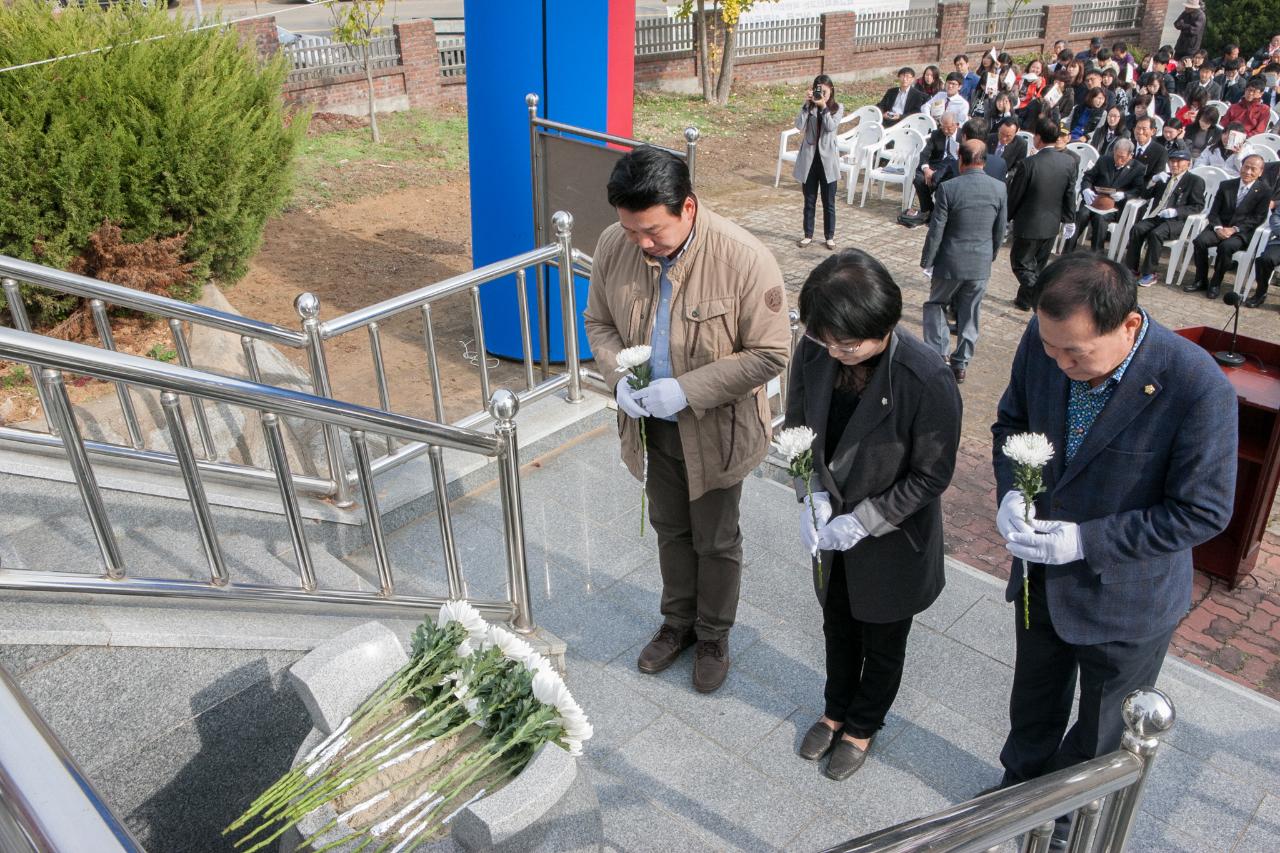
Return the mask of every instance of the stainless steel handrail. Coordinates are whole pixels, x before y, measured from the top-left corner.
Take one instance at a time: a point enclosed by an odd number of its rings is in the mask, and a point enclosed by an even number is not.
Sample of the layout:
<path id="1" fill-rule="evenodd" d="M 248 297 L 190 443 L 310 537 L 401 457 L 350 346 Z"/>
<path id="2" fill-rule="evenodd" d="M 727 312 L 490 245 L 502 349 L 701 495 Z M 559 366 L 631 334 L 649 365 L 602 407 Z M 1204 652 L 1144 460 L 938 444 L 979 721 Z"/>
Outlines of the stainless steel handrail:
<path id="1" fill-rule="evenodd" d="M 911 851 L 944 851 L 948 853 L 981 853 L 1020 836 L 1030 834 L 1025 849 L 1039 853 L 1048 849 L 1057 817 L 1075 815 L 1066 848 L 1074 853 L 1119 853 L 1125 849 L 1139 809 L 1144 788 L 1162 736 L 1173 726 L 1176 714 L 1171 700 L 1154 686 L 1133 691 L 1125 699 L 1121 708 L 1126 728 L 1119 751 L 944 809 L 931 815 L 874 832 L 829 849 L 826 853 L 907 853 Z"/>
<path id="2" fill-rule="evenodd" d="M 98 299 L 108 304 L 190 322 L 295 348 L 305 347 L 306 340 L 303 334 L 295 330 L 128 287 L 118 285 L 5 256 L 0 256 L 0 277 L 12 278 L 20 282 L 39 285 L 67 294 L 89 299 Z"/>
<path id="3" fill-rule="evenodd" d="M 0 667 L 0 742 L 0 849 L 9 853 L 117 853 L 143 853 L 143 849 L 120 820 L 111 812 L 97 791 L 3 667 Z"/>
<path id="4" fill-rule="evenodd" d="M 450 597 L 461 597 L 466 591 L 454 546 L 440 453 L 443 447 L 496 458 L 508 562 L 508 595 L 506 600 L 472 602 L 488 615 L 511 621 L 517 630 L 532 631 L 520 497 L 518 445 L 514 420 L 521 403 L 514 393 L 500 388 L 490 401 L 490 414 L 497 423 L 494 435 L 270 386 L 0 327 L 0 356 L 38 366 L 49 410 L 93 530 L 105 572 L 103 577 L 0 569 L 0 587 L 23 589 L 335 604 L 344 605 L 373 603 L 421 609 L 439 608 L 444 598 L 397 595 L 382 527 L 366 434 L 396 438 L 431 449 L 438 511 Z M 165 418 L 211 575 L 206 581 L 130 577 L 106 510 L 88 454 L 66 392 L 62 370 L 159 390 Z M 300 581 L 297 587 L 237 584 L 229 575 L 201 479 L 202 470 L 194 456 L 177 393 L 258 410 L 293 546 Z M 319 589 L 279 422 L 281 415 L 318 421 L 338 439 L 338 428 L 348 428 L 378 572 L 378 592 Z"/>

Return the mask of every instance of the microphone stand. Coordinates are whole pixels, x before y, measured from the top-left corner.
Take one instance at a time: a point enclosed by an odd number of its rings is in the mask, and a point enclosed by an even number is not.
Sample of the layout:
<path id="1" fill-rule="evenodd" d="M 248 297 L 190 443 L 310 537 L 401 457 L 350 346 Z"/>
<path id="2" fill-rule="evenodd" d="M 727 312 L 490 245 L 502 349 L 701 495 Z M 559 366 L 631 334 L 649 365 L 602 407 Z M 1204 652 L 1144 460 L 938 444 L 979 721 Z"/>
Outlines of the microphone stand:
<path id="1" fill-rule="evenodd" d="M 1238 333 L 1238 323 L 1240 311 L 1240 299 L 1239 294 L 1232 292 L 1227 295 L 1226 301 L 1234 306 L 1233 323 L 1233 332 L 1229 351 L 1219 351 L 1214 353 L 1214 358 L 1221 364 L 1228 366 L 1238 367 L 1244 364 L 1246 360 L 1244 355 L 1236 352 Z"/>

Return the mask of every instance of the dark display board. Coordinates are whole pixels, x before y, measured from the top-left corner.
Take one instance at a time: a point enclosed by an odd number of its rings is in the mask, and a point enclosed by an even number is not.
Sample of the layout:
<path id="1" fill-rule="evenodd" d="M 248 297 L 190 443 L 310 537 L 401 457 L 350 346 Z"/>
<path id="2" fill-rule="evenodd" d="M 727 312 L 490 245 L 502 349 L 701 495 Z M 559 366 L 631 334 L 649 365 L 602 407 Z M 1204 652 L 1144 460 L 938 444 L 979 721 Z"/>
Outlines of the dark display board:
<path id="1" fill-rule="evenodd" d="M 621 149 L 542 132 L 538 136 L 544 170 L 543 185 L 546 189 L 540 220 L 543 230 L 536 241 L 542 245 L 555 241 L 556 236 L 551 219 L 554 212 L 563 210 L 573 214 L 573 248 L 593 255 L 600 235 L 607 226 L 617 221 L 616 211 L 608 203 L 606 186 L 616 161 L 627 151 Z"/>

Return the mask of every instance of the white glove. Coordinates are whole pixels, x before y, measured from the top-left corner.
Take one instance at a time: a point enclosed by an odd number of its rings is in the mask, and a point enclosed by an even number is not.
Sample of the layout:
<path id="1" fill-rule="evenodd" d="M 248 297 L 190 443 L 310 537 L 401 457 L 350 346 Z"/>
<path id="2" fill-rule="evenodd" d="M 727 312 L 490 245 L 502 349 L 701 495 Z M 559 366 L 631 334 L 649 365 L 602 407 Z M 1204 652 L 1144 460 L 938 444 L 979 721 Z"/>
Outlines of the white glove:
<path id="1" fill-rule="evenodd" d="M 812 553 L 816 553 L 818 546 L 818 533 L 830 520 L 833 512 L 828 492 L 819 491 L 812 494 L 812 504 L 810 504 L 810 497 L 806 495 L 801 508 L 800 527 L 800 536 L 805 547 Z M 817 518 L 817 529 L 814 525 L 814 512 Z"/>
<path id="2" fill-rule="evenodd" d="M 922 267 L 922 274 L 925 279 L 931 280 L 933 276 L 933 266 L 929 267 Z"/>
<path id="3" fill-rule="evenodd" d="M 845 551 L 850 549 L 869 534 L 854 515 L 846 514 L 835 517 L 818 532 L 818 545 L 821 550 L 830 550 Z"/>
<path id="4" fill-rule="evenodd" d="M 1152 183 L 1163 183 L 1170 178 L 1170 174 L 1167 170 L 1156 174 L 1152 179 Z"/>
<path id="5" fill-rule="evenodd" d="M 1087 205 L 1092 205 L 1097 197 L 1097 193 L 1093 190 L 1089 188 L 1084 188 L 1082 191 L 1082 197 Z"/>
<path id="6" fill-rule="evenodd" d="M 1125 193 L 1121 191 L 1117 191 L 1111 194 L 1115 201 L 1119 202 L 1123 201 L 1126 197 Z"/>
<path id="7" fill-rule="evenodd" d="M 1006 548 L 1012 555 L 1028 562 L 1050 565 L 1061 565 L 1084 559 L 1084 554 L 1078 524 L 1064 521 L 1037 521 L 1033 521 L 1034 532 L 1012 532 L 1006 536 L 1007 543 Z"/>
<path id="8" fill-rule="evenodd" d="M 640 419 L 651 415 L 636 398 L 636 393 L 628 383 L 633 374 L 628 373 L 618 382 L 615 388 L 615 399 L 620 410 L 630 417 Z"/>
<path id="9" fill-rule="evenodd" d="M 651 384 L 635 393 L 636 400 L 655 417 L 665 418 L 675 414 L 687 407 L 688 403 L 686 396 L 678 381 L 673 378 L 662 378 L 653 381 Z"/>
<path id="10" fill-rule="evenodd" d="M 1076 231 L 1076 227 L 1075 223 L 1067 223 L 1063 229 L 1063 237 L 1068 240 L 1075 236 Z"/>
<path id="11" fill-rule="evenodd" d="M 1023 496 L 1018 490 L 1014 489 L 1006 493 L 1002 499 L 997 514 L 996 522 L 999 533 L 1006 538 L 1013 532 L 1027 533 L 1035 530 L 1024 519 L 1024 511 L 1029 510 L 1030 519 L 1035 519 L 1035 508 L 1034 503 L 1028 508 L 1025 503 Z"/>
<path id="12" fill-rule="evenodd" d="M 1159 217 L 1165 219 L 1172 219 L 1178 214 L 1175 208 L 1165 208 L 1158 213 Z"/>

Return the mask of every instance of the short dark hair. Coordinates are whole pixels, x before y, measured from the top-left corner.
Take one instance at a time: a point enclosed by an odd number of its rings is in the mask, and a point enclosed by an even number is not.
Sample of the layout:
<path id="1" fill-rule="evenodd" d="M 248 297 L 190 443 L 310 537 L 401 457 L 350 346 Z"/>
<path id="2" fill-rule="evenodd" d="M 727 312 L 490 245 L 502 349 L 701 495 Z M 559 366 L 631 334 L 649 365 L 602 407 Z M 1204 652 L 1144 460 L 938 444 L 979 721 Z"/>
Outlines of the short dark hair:
<path id="1" fill-rule="evenodd" d="M 1241 59 L 1237 57 L 1226 61 L 1224 64 L 1224 70 L 1234 71 L 1238 70 L 1242 64 Z"/>
<path id="2" fill-rule="evenodd" d="M 1067 62 L 1074 58 L 1074 54 L 1068 49 L 1064 49 L 1057 54 L 1057 58 L 1059 62 Z"/>
<path id="3" fill-rule="evenodd" d="M 1061 132 L 1058 124 L 1052 120 L 1047 118 L 1042 118 L 1037 121 L 1035 127 L 1036 136 L 1047 145 L 1056 144 Z"/>
<path id="4" fill-rule="evenodd" d="M 1101 47 L 1103 43 L 1103 39 L 1099 36 L 1095 36 L 1090 39 L 1090 47 Z"/>
<path id="5" fill-rule="evenodd" d="M 963 84 L 964 80 L 964 75 L 962 75 L 958 72 L 953 71 L 948 74 L 945 79 L 945 82 L 957 82 Z"/>
<path id="6" fill-rule="evenodd" d="M 1102 47 L 1104 48 L 1099 49 L 1097 56 L 1098 60 L 1105 62 L 1111 58 L 1112 54 L 1108 48 Z"/>
<path id="7" fill-rule="evenodd" d="M 1081 309 L 1089 311 L 1098 334 L 1107 334 L 1119 327 L 1130 314 L 1138 310 L 1137 283 L 1132 273 L 1121 264 L 1091 252 L 1076 252 L 1063 256 L 1046 267 L 1038 278 L 1036 312 L 1054 320 L 1065 320 Z"/>
<path id="8" fill-rule="evenodd" d="M 1118 53 L 1127 52 L 1127 43 L 1123 41 L 1119 41 L 1114 43 L 1112 49 L 1113 53 Z"/>
<path id="9" fill-rule="evenodd" d="M 962 60 L 968 63 L 969 59 L 967 54 L 962 53 L 956 55 L 953 59 L 953 64 Z"/>
<path id="10" fill-rule="evenodd" d="M 896 76 L 900 76 L 904 74 L 909 74 L 916 77 L 916 73 L 913 68 L 908 66 L 905 66 L 899 69 Z"/>
<path id="11" fill-rule="evenodd" d="M 1152 130 L 1154 133 L 1154 121 L 1150 115 L 1139 117 L 1134 123 L 1135 129 L 1140 124 L 1146 123 Z"/>
<path id="12" fill-rule="evenodd" d="M 987 155 L 986 144 L 979 138 L 969 138 L 960 147 L 960 166 L 985 166 Z"/>
<path id="13" fill-rule="evenodd" d="M 1224 46 L 1223 51 L 1224 55 L 1233 51 L 1234 50 L 1239 50 L 1240 48 L 1238 44 L 1233 43 L 1229 43 Z"/>
<path id="14" fill-rule="evenodd" d="M 1016 128 L 1020 128 L 1019 122 L 1011 116 L 1008 116 L 997 123 L 996 127 L 997 131 L 1001 127 L 1008 126 L 1012 126 Z"/>
<path id="15" fill-rule="evenodd" d="M 847 248 L 825 259 L 810 272 L 800 291 L 799 298 L 800 319 L 809 334 L 824 340 L 865 340 L 884 338 L 902 318 L 902 299 L 900 289 L 887 269 L 871 255 L 859 249 Z"/>
<path id="16" fill-rule="evenodd" d="M 989 126 L 987 120 L 981 117 L 974 117 L 967 120 L 962 127 L 961 131 L 966 139 L 984 141 L 989 131 Z"/>
<path id="17" fill-rule="evenodd" d="M 1198 49 L 1192 54 L 1192 58 L 1199 57 L 1203 59 L 1208 59 L 1208 51 L 1203 48 Z"/>
<path id="18" fill-rule="evenodd" d="M 685 161 L 672 153 L 647 144 L 636 148 L 619 158 L 614 167 L 607 184 L 608 201 L 611 206 L 631 211 L 642 211 L 661 204 L 673 215 L 679 215 L 687 198 L 693 194 L 690 172 Z"/>
<path id="19" fill-rule="evenodd" d="M 1259 91 L 1265 91 L 1266 85 L 1264 80 L 1258 77 L 1254 77 L 1246 84 L 1246 89 L 1256 89 Z"/>

